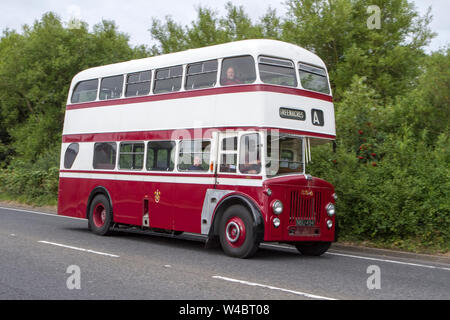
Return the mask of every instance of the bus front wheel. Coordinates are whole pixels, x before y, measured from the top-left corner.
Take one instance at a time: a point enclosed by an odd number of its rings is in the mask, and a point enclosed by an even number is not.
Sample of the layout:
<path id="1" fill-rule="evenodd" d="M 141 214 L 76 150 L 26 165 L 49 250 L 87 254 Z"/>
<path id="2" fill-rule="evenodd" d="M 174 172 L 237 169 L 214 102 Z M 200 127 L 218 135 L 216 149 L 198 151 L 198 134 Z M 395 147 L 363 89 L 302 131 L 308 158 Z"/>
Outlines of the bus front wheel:
<path id="1" fill-rule="evenodd" d="M 330 248 L 331 244 L 331 242 L 299 242 L 301 243 L 296 243 L 295 246 L 299 252 L 303 255 L 308 256 L 319 256 L 323 254 Z"/>
<path id="2" fill-rule="evenodd" d="M 88 226 L 91 231 L 96 234 L 104 236 L 109 234 L 113 222 L 111 206 L 109 201 L 107 197 L 102 194 L 99 194 L 93 199 L 90 205 L 88 220 Z"/>
<path id="3" fill-rule="evenodd" d="M 246 208 L 240 205 L 231 205 L 224 213 L 221 220 L 219 236 L 221 245 L 223 250 L 227 255 L 239 258 L 248 258 L 255 254 L 259 245 L 255 239 L 255 234 L 254 234 L 252 217 Z"/>

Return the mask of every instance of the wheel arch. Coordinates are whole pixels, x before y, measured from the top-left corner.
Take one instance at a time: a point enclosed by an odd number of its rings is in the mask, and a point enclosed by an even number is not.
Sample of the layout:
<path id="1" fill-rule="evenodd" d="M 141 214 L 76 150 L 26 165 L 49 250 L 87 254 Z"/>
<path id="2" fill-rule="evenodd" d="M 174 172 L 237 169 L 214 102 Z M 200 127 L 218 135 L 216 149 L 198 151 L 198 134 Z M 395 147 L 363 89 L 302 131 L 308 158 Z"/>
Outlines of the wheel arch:
<path id="1" fill-rule="evenodd" d="M 86 213 L 85 217 L 88 218 L 89 216 L 89 211 L 91 204 L 93 200 L 97 195 L 102 194 L 107 198 L 112 212 L 113 212 L 113 207 L 111 197 L 108 191 L 105 187 L 101 186 L 98 186 L 92 190 L 88 198 L 86 209 Z"/>
<path id="2" fill-rule="evenodd" d="M 233 194 L 224 198 L 219 202 L 214 211 L 213 216 L 213 221 L 207 238 L 212 239 L 218 236 L 219 228 L 220 221 L 222 216 L 226 209 L 233 205 L 239 204 L 246 208 L 250 213 L 253 219 L 253 226 L 257 242 L 262 242 L 264 238 L 264 220 L 262 214 L 260 210 L 254 201 L 243 195 L 237 194 Z"/>

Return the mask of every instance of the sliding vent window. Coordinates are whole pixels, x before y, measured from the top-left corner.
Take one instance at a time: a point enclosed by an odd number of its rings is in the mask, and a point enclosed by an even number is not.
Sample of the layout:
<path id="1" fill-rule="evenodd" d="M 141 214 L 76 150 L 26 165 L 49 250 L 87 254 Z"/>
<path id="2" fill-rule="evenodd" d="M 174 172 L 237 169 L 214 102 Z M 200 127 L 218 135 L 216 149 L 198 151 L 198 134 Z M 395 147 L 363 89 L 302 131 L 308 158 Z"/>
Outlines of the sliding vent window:
<path id="1" fill-rule="evenodd" d="M 94 154 L 93 165 L 94 169 L 115 169 L 116 157 L 116 142 L 107 142 L 105 143 L 95 143 L 94 148 Z"/>
<path id="2" fill-rule="evenodd" d="M 260 77 L 262 82 L 270 84 L 293 87 L 297 87 L 297 83 L 295 70 L 293 62 L 289 60 L 275 58 L 265 57 L 259 57 L 259 67 Z"/>
<path id="3" fill-rule="evenodd" d="M 148 171 L 173 171 L 174 167 L 176 143 L 172 141 L 154 141 L 148 143 L 147 148 L 147 162 L 146 166 Z"/>
<path id="4" fill-rule="evenodd" d="M 101 82 L 100 94 L 99 98 L 101 99 L 99 100 L 105 100 L 116 99 L 120 98 L 122 94 L 123 84 L 123 75 L 119 75 L 121 76 L 118 76 L 103 78 Z"/>
<path id="5" fill-rule="evenodd" d="M 147 95 L 150 93 L 151 77 L 151 71 L 142 71 L 144 72 L 139 72 L 127 75 L 127 79 L 125 96 L 130 97 Z"/>
<path id="6" fill-rule="evenodd" d="M 183 66 L 175 66 L 168 68 L 160 69 L 156 70 L 155 77 L 154 92 L 155 94 L 162 93 L 180 91 L 182 82 Z"/>
<path id="7" fill-rule="evenodd" d="M 330 92 L 327 75 L 326 71 L 322 68 L 312 66 L 307 64 L 299 63 L 299 71 L 300 79 L 302 87 L 309 90 L 316 91 L 322 93 L 329 94 Z"/>
<path id="8" fill-rule="evenodd" d="M 71 99 L 71 103 L 79 103 L 95 101 L 97 99 L 98 83 L 98 79 L 93 80 L 83 81 L 82 81 L 77 84 L 73 92 Z"/>
<path id="9" fill-rule="evenodd" d="M 214 87 L 216 83 L 217 75 L 218 64 L 217 60 L 209 61 L 191 64 L 187 65 L 187 71 L 186 82 L 185 86 L 186 90 L 198 89 L 205 88 Z"/>
<path id="10" fill-rule="evenodd" d="M 143 170 L 144 154 L 145 148 L 144 143 L 121 143 L 120 146 L 119 164 L 119 168 L 123 170 Z"/>

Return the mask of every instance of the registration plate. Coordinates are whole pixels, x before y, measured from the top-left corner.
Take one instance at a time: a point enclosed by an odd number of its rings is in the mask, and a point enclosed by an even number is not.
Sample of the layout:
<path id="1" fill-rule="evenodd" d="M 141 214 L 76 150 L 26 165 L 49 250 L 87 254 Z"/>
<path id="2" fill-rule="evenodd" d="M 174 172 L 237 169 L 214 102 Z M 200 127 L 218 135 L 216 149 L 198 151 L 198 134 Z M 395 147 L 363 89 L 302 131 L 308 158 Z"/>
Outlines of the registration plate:
<path id="1" fill-rule="evenodd" d="M 307 219 L 296 219 L 296 226 L 314 226 L 315 224 L 315 220 Z"/>

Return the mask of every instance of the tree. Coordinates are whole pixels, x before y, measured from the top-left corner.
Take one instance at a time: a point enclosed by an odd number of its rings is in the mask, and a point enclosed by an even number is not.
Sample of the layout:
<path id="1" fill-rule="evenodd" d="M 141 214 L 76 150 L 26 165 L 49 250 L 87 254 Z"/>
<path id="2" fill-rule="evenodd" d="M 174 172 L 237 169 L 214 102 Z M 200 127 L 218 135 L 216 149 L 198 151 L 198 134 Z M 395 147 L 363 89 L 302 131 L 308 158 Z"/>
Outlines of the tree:
<path id="1" fill-rule="evenodd" d="M 414 85 L 414 80 L 420 72 L 420 61 L 425 55 L 423 49 L 429 42 L 434 35 L 428 27 L 431 20 L 430 11 L 422 17 L 415 10 L 414 5 L 406 0 L 290 0 L 286 2 L 288 7 L 288 16 L 283 26 L 282 39 L 299 45 L 313 51 L 326 62 L 334 90 L 334 96 L 336 100 L 340 99 L 344 90 L 349 87 L 354 75 L 366 77 L 368 84 L 372 87 L 384 98 L 391 98 L 403 93 Z M 380 10 L 380 18 L 381 24 L 379 29 L 370 29 L 367 24 L 370 14 L 367 9 L 375 4 Z"/>
<path id="2" fill-rule="evenodd" d="M 105 20 L 94 26 L 93 32 L 89 32 L 87 24 L 82 22 L 75 28 L 65 27 L 58 16 L 48 12 L 31 26 L 24 25 L 21 35 L 14 31 L 5 31 L 0 40 L 0 161 L 7 162 L 11 160 L 13 155 L 27 162 L 34 162 L 42 155 L 50 152 L 55 155 L 54 164 L 58 162 L 57 158 L 61 135 L 67 95 L 72 77 L 83 69 L 95 66 L 123 61 L 145 55 L 145 50 L 141 47 L 133 49 L 128 44 L 128 36 L 118 31 L 114 22 Z"/>

